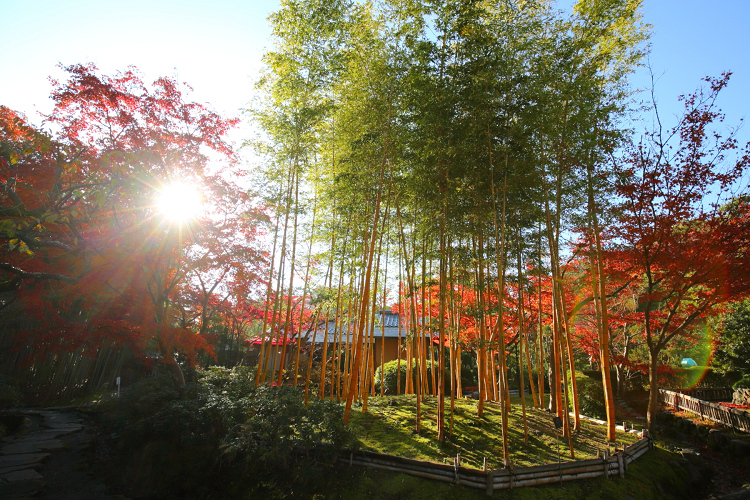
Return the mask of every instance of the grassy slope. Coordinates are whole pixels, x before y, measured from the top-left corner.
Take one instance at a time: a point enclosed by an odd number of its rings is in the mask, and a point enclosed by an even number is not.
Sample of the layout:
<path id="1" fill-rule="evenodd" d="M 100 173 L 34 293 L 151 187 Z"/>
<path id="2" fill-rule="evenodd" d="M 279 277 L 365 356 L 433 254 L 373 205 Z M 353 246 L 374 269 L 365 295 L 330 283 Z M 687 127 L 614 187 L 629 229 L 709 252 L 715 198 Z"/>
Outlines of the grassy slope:
<path id="1" fill-rule="evenodd" d="M 370 398 L 368 413 L 353 412 L 351 422 L 361 447 L 375 451 L 435 462 L 452 463 L 452 458 L 460 451 L 463 466 L 482 468 L 484 456 L 488 458 L 490 468 L 502 467 L 502 444 L 499 405 L 487 403 L 483 418 L 476 417 L 476 401 L 462 400 L 456 402 L 453 436 L 444 444 L 436 443 L 435 404 L 432 399 L 423 405 L 422 433 L 418 436 L 414 431 L 416 402 L 413 397 Z M 603 498 L 634 498 L 640 499 L 682 498 L 689 494 L 687 473 L 673 461 L 682 458 L 675 453 L 658 448 L 632 463 L 624 479 L 598 479 L 568 482 L 561 485 L 495 491 L 494 498 L 525 499 L 550 499 L 593 500 Z M 471 499 L 487 498 L 483 491 L 458 487 L 405 475 L 357 467 L 339 469 L 325 492 L 319 492 L 318 498 L 355 499 Z M 527 408 L 529 428 L 529 444 L 525 447 L 520 402 L 516 397 L 510 419 L 510 447 L 512 465 L 519 466 L 555 462 L 557 458 L 555 434 L 551 416 L 543 411 Z M 582 431 L 575 437 L 576 459 L 593 458 L 598 450 L 607 446 L 603 427 L 584 422 Z M 618 448 L 636 440 L 637 436 L 620 431 L 617 435 Z M 559 440 L 562 460 L 570 460 L 565 441 Z"/>
<path id="2" fill-rule="evenodd" d="M 368 413 L 352 412 L 351 424 L 362 448 L 403 457 L 450 464 L 457 453 L 461 454 L 462 465 L 481 469 L 486 456 L 489 468 L 502 468 L 501 407 L 495 403 L 485 403 L 484 417 L 477 417 L 476 400 L 464 399 L 456 400 L 452 436 L 443 444 L 437 443 L 436 418 L 436 403 L 433 397 L 422 405 L 422 431 L 419 435 L 415 433 L 416 400 L 412 395 L 386 398 L 370 398 Z M 551 414 L 532 407 L 531 397 L 527 396 L 528 445 L 524 445 L 524 436 L 522 412 L 519 397 L 512 398 L 512 411 L 509 417 L 509 447 L 512 466 L 524 466 L 553 463 L 558 460 L 557 450 L 558 442 L 562 461 L 571 459 L 567 441 L 555 431 Z M 596 457 L 597 451 L 607 448 L 605 427 L 582 420 L 582 429 L 573 438 L 576 460 Z M 619 431 L 617 435 L 617 447 L 634 443 L 638 439 L 636 435 Z M 449 402 L 446 402 L 446 425 L 450 426 Z"/>
<path id="3" fill-rule="evenodd" d="M 597 479 L 569 482 L 559 485 L 495 491 L 493 497 L 520 500 L 545 500 L 550 499 L 573 500 L 623 499 L 630 497 L 641 500 L 662 499 L 678 499 L 690 497 L 688 474 L 680 467 L 676 467 L 669 462 L 679 457 L 675 454 L 658 448 L 631 465 L 624 479 Z M 408 499 L 413 500 L 478 500 L 486 497 L 484 491 L 464 488 L 405 475 L 355 467 L 345 468 L 337 470 L 337 477 L 332 479 L 328 491 L 319 493 L 316 498 L 351 500 L 366 498 L 372 500 Z"/>

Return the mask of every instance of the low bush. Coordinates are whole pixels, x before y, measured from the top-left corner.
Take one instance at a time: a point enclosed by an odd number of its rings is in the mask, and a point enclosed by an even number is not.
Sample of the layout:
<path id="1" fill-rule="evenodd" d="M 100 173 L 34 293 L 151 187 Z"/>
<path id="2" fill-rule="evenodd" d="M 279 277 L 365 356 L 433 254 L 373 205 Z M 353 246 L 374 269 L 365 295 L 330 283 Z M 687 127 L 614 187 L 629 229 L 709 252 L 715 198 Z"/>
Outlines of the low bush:
<path id="1" fill-rule="evenodd" d="M 583 376 L 576 379 L 577 385 L 578 397 L 580 412 L 587 416 L 604 420 L 607 418 L 606 411 L 606 405 L 604 400 L 603 383 L 599 380 Z"/>
<path id="2" fill-rule="evenodd" d="M 392 360 L 377 368 L 375 375 L 375 392 L 379 393 L 382 385 L 384 385 L 384 393 L 388 395 L 403 394 L 405 390 L 408 370 L 408 364 L 406 360 Z M 412 374 L 414 369 L 414 360 L 412 360 Z M 400 381 L 400 390 L 399 387 L 399 379 Z"/>
<path id="3" fill-rule="evenodd" d="M 746 374 L 731 387 L 734 389 L 750 389 L 750 374 Z"/>
<path id="4" fill-rule="evenodd" d="M 113 412 L 109 425 L 110 434 L 126 461 L 126 481 L 132 493 L 138 496 L 164 498 L 206 497 L 220 493 L 232 497 L 252 491 L 265 497 L 283 491 L 292 485 L 316 480 L 321 476 L 312 472 L 330 463 L 329 456 L 351 442 L 349 431 L 343 424 L 341 404 L 316 400 L 305 406 L 303 392 L 291 386 L 255 388 L 252 375 L 244 368 L 230 369 L 214 367 L 196 372 L 195 382 L 188 384 L 186 397 L 181 397 L 171 376 L 163 375 L 143 380 L 124 392 Z M 297 456 L 312 451 L 316 453 L 297 466 Z"/>
<path id="5" fill-rule="evenodd" d="M 21 405 L 23 400 L 21 391 L 17 382 L 16 381 L 4 375 L 0 374 L 0 410 L 3 410 L 16 407 Z"/>
<path id="6" fill-rule="evenodd" d="M 384 394 L 388 395 L 405 394 L 407 375 L 409 369 L 408 364 L 406 360 L 392 360 L 377 369 L 375 373 L 375 393 L 380 395 L 380 390 L 381 384 L 385 384 L 384 389 Z M 433 364 L 429 359 L 426 363 L 427 387 L 427 392 L 432 392 L 432 379 Z M 416 360 L 412 358 L 411 363 L 411 373 L 413 384 L 417 383 L 419 373 L 418 372 Z M 450 372 L 446 369 L 444 378 L 446 387 L 450 387 Z M 399 364 L 401 373 L 400 379 L 401 383 L 400 391 L 398 391 L 399 369 Z M 438 366 L 436 362 L 434 366 L 436 370 Z"/>

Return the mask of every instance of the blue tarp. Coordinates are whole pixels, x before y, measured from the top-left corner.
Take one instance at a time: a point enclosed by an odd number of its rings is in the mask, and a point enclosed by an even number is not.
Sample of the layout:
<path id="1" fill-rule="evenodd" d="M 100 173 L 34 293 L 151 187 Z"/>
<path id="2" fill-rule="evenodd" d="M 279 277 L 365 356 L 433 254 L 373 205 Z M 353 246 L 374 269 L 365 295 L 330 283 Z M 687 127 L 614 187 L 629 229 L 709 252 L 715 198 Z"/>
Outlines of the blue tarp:
<path id="1" fill-rule="evenodd" d="M 681 361 L 681 366 L 684 368 L 694 367 L 698 365 L 697 364 L 696 361 L 691 358 L 683 358 Z"/>

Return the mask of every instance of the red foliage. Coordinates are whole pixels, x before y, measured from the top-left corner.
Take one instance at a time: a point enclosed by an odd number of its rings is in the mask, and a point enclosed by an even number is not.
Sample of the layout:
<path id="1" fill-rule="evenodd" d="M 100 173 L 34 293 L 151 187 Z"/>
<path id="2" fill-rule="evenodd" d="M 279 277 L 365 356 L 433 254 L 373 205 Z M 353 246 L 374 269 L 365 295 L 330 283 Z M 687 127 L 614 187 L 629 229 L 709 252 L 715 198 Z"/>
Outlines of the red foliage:
<path id="1" fill-rule="evenodd" d="M 7 108 L 0 107 L 0 215 L 0 243 L 4 246 L 0 272 L 0 290 L 9 299 L 0 299 L 0 308 L 14 302 L 29 317 L 29 326 L 19 341 L 48 353 L 69 349 L 95 350 L 109 342 L 129 345 L 142 356 L 157 350 L 168 361 L 176 351 L 192 362 L 198 350 L 212 351 L 204 336 L 207 323 L 224 306 L 242 301 L 230 298 L 250 295 L 258 283 L 264 256 L 257 246 L 257 222 L 265 216 L 252 206 L 252 200 L 234 183 L 242 174 L 231 146 L 223 137 L 238 120 L 223 118 L 202 105 L 184 99 L 189 87 L 163 77 L 146 86 L 134 68 L 112 76 L 100 75 L 93 64 L 67 66 L 68 80 L 53 83 L 54 109 L 45 122 L 60 132 L 53 138 L 39 132 Z M 183 225 L 166 221 L 155 209 L 155 193 L 176 178 L 200 187 L 206 200 L 206 213 Z M 220 172 L 209 165 L 209 155 L 218 155 L 224 165 Z"/>
<path id="2" fill-rule="evenodd" d="M 716 404 L 729 408 L 739 409 L 746 410 L 750 410 L 750 405 L 736 404 L 725 402 L 719 402 Z"/>
<path id="3" fill-rule="evenodd" d="M 643 335 L 650 354 L 650 371 L 654 377 L 660 353 L 678 337 L 689 338 L 692 326 L 699 320 L 720 312 L 727 301 L 740 299 L 750 294 L 750 205 L 745 197 L 734 197 L 734 189 L 750 165 L 750 144 L 732 160 L 727 157 L 738 149 L 733 134 L 726 138 L 710 130 L 713 122 L 721 122 L 723 117 L 714 105 L 718 92 L 728 83 L 729 73 L 718 79 L 706 79 L 710 88 L 682 98 L 686 112 L 667 138 L 657 131 L 629 149 L 620 173 L 616 191 L 623 201 L 619 223 L 613 235 L 619 246 L 608 251 L 608 268 L 615 280 L 631 284 L 638 292 L 638 312 L 642 317 Z M 650 416 L 656 410 L 657 381 L 651 380 Z M 674 148 L 670 143 L 670 137 L 675 137 L 680 143 Z"/>

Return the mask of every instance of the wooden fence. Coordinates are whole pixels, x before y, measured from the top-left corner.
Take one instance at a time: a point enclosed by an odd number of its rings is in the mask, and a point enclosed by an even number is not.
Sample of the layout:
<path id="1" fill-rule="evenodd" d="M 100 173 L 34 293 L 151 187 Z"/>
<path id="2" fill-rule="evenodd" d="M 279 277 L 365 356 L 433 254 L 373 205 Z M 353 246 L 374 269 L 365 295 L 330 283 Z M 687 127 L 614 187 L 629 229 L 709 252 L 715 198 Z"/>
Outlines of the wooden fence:
<path id="1" fill-rule="evenodd" d="M 750 413 L 740 410 L 726 407 L 683 394 L 663 389 L 659 390 L 661 400 L 666 404 L 674 408 L 691 412 L 697 414 L 702 418 L 710 420 L 743 432 L 750 432 Z"/>
<path id="2" fill-rule="evenodd" d="M 610 456 L 605 453 L 603 457 L 586 460 L 517 468 L 507 467 L 502 469 L 485 471 L 460 466 L 460 456 L 455 457 L 453 466 L 449 465 L 403 458 L 366 451 L 350 452 L 349 457 L 343 456 L 339 458 L 339 462 L 397 472 L 473 488 L 484 489 L 489 497 L 496 490 L 548 484 L 579 479 L 616 476 L 623 477 L 629 464 L 653 447 L 652 440 L 644 430 L 644 437 L 635 443 Z"/>
<path id="3" fill-rule="evenodd" d="M 715 402 L 720 401 L 725 401 L 732 402 L 734 392 L 732 388 L 728 387 L 720 387 L 718 388 L 697 388 L 689 390 L 675 390 L 673 391 L 705 401 Z"/>

